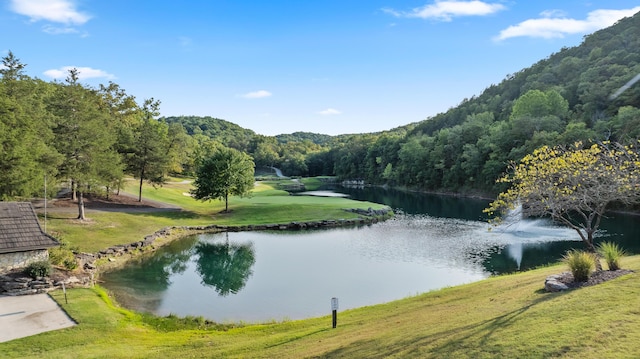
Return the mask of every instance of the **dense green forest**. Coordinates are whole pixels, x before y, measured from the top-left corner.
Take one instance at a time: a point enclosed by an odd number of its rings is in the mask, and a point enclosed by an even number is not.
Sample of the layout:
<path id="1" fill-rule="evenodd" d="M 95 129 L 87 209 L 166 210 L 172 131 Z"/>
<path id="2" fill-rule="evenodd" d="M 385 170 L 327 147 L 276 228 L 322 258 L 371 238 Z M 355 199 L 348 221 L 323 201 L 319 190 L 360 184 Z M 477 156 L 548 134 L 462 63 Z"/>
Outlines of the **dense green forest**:
<path id="1" fill-rule="evenodd" d="M 78 82 L 78 72 L 72 69 L 64 82 L 47 82 L 25 75 L 25 64 L 11 52 L 2 59 L 0 91 L 0 199 L 41 196 L 45 179 L 51 185 L 67 182 L 80 193 L 119 189 L 123 176 L 130 175 L 140 180 L 160 184 L 171 174 L 193 175 L 199 163 L 220 148 L 229 147 L 251 154 L 257 166 L 276 166 L 288 175 L 335 175 L 342 179 L 360 179 L 372 184 L 383 184 L 429 191 L 494 194 L 499 190 L 495 183 L 510 161 L 516 161 L 540 146 L 609 140 L 629 143 L 640 138 L 640 85 L 633 86 L 617 96 L 611 96 L 640 72 L 640 14 L 585 37 L 581 46 L 564 49 L 484 90 L 479 96 L 464 100 L 456 107 L 420 122 L 378 133 L 332 136 L 303 132 L 266 137 L 219 118 L 193 116 L 159 117 L 161 103 L 153 98 L 141 102 L 114 83 L 93 88 Z"/>

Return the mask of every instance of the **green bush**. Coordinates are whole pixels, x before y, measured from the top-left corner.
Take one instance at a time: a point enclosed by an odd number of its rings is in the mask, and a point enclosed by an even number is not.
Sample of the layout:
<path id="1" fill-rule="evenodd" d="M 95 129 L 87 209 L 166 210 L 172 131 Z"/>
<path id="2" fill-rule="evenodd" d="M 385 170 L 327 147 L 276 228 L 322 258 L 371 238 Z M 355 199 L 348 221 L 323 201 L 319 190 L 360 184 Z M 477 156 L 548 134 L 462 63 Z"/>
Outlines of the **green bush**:
<path id="1" fill-rule="evenodd" d="M 598 245 L 597 252 L 604 258 L 607 263 L 609 270 L 613 271 L 620 269 L 620 258 L 626 255 L 626 252 L 620 247 L 616 244 L 611 242 L 603 242 Z"/>
<path id="2" fill-rule="evenodd" d="M 38 261 L 30 264 L 25 268 L 24 273 L 35 279 L 35 278 L 39 277 L 44 277 L 48 276 L 51 272 L 51 264 L 47 261 Z"/>
<path id="3" fill-rule="evenodd" d="M 575 281 L 580 282 L 588 280 L 589 277 L 595 267 L 595 263 L 596 259 L 594 254 L 576 250 L 572 250 L 567 252 L 563 258 L 563 260 L 569 267 L 573 275 Z"/>
<path id="4" fill-rule="evenodd" d="M 72 270 L 76 269 L 78 266 L 78 264 L 74 256 L 73 258 L 66 258 L 62 263 L 65 268 L 66 269 L 71 271 Z"/>

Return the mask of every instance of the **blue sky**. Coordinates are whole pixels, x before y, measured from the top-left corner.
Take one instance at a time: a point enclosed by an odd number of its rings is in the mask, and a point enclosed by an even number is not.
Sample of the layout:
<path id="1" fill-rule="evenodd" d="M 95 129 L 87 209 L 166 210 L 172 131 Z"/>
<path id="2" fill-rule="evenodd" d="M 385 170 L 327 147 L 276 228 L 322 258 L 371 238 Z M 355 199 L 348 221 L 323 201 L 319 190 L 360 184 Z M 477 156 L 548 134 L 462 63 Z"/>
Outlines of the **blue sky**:
<path id="1" fill-rule="evenodd" d="M 373 0 L 271 1 L 227 0 L 160 1 L 122 0 L 0 0 L 0 55 L 5 56 L 10 50 L 27 65 L 26 74 L 46 80 L 65 80 L 67 67 L 79 68 L 82 83 L 96 87 L 114 81 L 140 102 L 151 97 L 160 100 L 162 116 L 193 115 L 222 118 L 265 135 L 306 131 L 333 135 L 381 131 L 426 119 L 457 105 L 464 99 L 480 94 L 485 88 L 565 47 L 580 45 L 583 36 L 640 11 L 640 2 L 627 0 L 508 1 L 498 0 Z"/>

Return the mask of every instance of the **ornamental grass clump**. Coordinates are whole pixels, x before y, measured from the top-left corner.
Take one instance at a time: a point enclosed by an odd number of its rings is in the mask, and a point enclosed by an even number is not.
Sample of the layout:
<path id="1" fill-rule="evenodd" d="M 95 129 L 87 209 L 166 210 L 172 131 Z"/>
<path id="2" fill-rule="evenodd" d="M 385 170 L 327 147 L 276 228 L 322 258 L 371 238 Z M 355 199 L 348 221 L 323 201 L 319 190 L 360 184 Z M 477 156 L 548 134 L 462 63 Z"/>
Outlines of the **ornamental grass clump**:
<path id="1" fill-rule="evenodd" d="M 54 265 L 59 265 L 63 267 L 68 270 L 74 270 L 78 265 L 75 256 L 74 252 L 78 252 L 79 250 L 77 246 L 73 246 L 67 241 L 63 239 L 59 239 L 60 246 L 49 249 L 49 258 L 50 262 Z"/>
<path id="2" fill-rule="evenodd" d="M 574 281 L 579 282 L 583 282 L 588 280 L 590 275 L 593 271 L 595 267 L 596 261 L 595 256 L 591 253 L 576 250 L 572 250 L 567 252 L 563 258 L 563 261 L 569 266 L 570 270 L 574 277 Z"/>
<path id="3" fill-rule="evenodd" d="M 607 264 L 610 271 L 614 271 L 620 269 L 620 261 L 621 257 L 625 256 L 626 252 L 620 247 L 616 244 L 611 242 L 603 242 L 598 245 L 597 250 L 598 254 L 602 256 L 605 260 Z"/>

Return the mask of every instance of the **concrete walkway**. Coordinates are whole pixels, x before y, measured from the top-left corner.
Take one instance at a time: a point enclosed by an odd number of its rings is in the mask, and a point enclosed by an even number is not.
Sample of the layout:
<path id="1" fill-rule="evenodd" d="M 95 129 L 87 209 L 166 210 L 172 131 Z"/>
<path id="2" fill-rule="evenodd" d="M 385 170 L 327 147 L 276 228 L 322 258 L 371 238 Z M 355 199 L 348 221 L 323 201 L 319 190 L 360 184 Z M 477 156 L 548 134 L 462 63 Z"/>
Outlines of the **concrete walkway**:
<path id="1" fill-rule="evenodd" d="M 39 294 L 35 295 L 15 296 L 0 296 L 0 342 L 4 342 L 45 332 L 75 326 L 76 324 L 58 305 L 48 294 Z"/>

